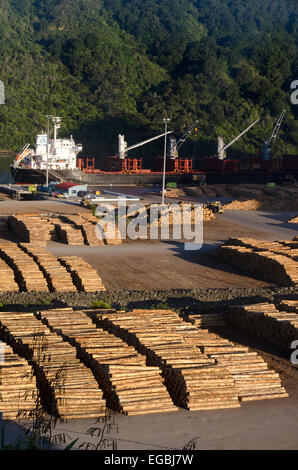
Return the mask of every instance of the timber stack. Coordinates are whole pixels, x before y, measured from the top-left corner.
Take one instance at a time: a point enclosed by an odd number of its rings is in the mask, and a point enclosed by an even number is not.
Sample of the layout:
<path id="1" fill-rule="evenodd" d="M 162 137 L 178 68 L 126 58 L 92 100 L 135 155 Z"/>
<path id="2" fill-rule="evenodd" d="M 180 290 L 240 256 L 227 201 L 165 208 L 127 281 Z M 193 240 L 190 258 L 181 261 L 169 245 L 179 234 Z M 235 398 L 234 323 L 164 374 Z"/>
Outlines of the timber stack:
<path id="1" fill-rule="evenodd" d="M 95 220 L 90 220 L 78 214 L 68 215 L 61 216 L 62 220 L 73 225 L 77 229 L 81 230 L 84 241 L 85 244 L 91 246 L 101 246 L 105 244 L 102 238 L 97 236 L 96 231 L 98 220 L 95 216 Z"/>
<path id="2" fill-rule="evenodd" d="M 221 260 L 229 263 L 256 276 L 258 278 L 273 282 L 278 285 L 283 286 L 292 286 L 297 284 L 298 280 L 298 263 L 293 259 L 288 256 L 281 255 L 265 249 L 241 246 L 238 244 L 233 246 L 231 240 L 228 244 L 216 248 L 214 255 Z"/>
<path id="3" fill-rule="evenodd" d="M 32 368 L 26 360 L 15 354 L 10 346 L 4 343 L 0 343 L 0 406 L 2 414 L 2 418 L 7 420 L 28 419 L 35 417 L 35 413 L 37 394 L 36 379 L 33 373 Z"/>
<path id="4" fill-rule="evenodd" d="M 14 271 L 4 260 L 0 259 L 0 292 L 18 292 L 19 290 L 19 286 L 16 281 Z M 0 254 L 1 256 L 1 252 L 0 250 Z"/>
<path id="5" fill-rule="evenodd" d="M 0 312 L 0 338 L 9 344 L 19 355 L 32 363 L 37 379 L 37 384 L 45 407 L 48 412 L 63 419 L 78 418 L 97 418 L 104 415 L 105 409 L 105 404 L 102 397 L 102 393 L 90 370 L 76 357 L 76 349 L 62 339 L 59 335 L 49 330 L 33 313 L 15 312 Z"/>
<path id="6" fill-rule="evenodd" d="M 256 336 L 265 340 L 269 343 L 289 353 L 292 342 L 298 339 L 298 314 L 285 311 L 281 311 L 276 308 L 274 304 L 265 303 L 242 306 L 231 306 L 226 312 L 226 316 L 227 322 Z"/>
<path id="7" fill-rule="evenodd" d="M 57 234 L 57 237 L 59 241 L 66 244 L 75 246 L 76 245 L 84 245 L 84 238 L 81 230 L 71 225 L 67 224 L 60 223 L 55 225 Z"/>
<path id="8" fill-rule="evenodd" d="M 287 312 L 292 312 L 298 314 L 298 300 L 282 300 L 276 308 L 279 310 Z"/>
<path id="9" fill-rule="evenodd" d="M 206 313 L 208 314 L 203 314 L 189 315 L 186 317 L 186 321 L 190 321 L 192 324 L 201 329 L 210 329 L 215 328 L 222 327 L 226 325 L 225 319 L 223 314 L 211 313 Z"/>
<path id="10" fill-rule="evenodd" d="M 66 256 L 62 257 L 59 257 L 58 260 L 67 270 L 71 274 L 73 282 L 79 292 L 89 292 L 104 291 L 106 290 L 104 286 L 101 278 L 98 274 L 96 270 L 91 267 L 87 262 L 80 258 L 75 256 Z"/>
<path id="11" fill-rule="evenodd" d="M 190 331 L 186 332 L 185 341 L 200 348 L 201 352 L 216 361 L 218 365 L 227 369 L 233 378 L 238 397 L 241 402 L 266 399 L 282 398 L 288 396 L 286 390 L 282 387 L 280 377 L 275 371 L 268 369 L 267 363 L 263 359 L 256 351 L 249 351 L 249 348 L 242 345 L 238 345 L 228 340 L 208 331 L 197 328 L 197 331 Z"/>
<path id="12" fill-rule="evenodd" d="M 0 257 L 12 270 L 14 274 L 14 277 L 19 287 L 20 291 L 28 292 L 29 291 L 34 291 L 43 292 L 48 291 L 48 286 L 45 278 L 39 267 L 30 256 L 25 253 L 14 243 L 10 243 L 5 246 L 0 246 Z M 8 286 L 14 290 L 14 285 L 13 283 Z M 8 271 L 8 269 L 4 269 L 3 274 Z M 11 280 L 11 275 L 9 274 L 7 278 Z"/>
<path id="13" fill-rule="evenodd" d="M 170 412 L 176 410 L 168 394 L 162 379 L 159 368 L 146 366 L 146 357 L 138 353 L 134 347 L 128 345 L 119 338 L 95 326 L 91 319 L 83 312 L 70 309 L 40 312 L 39 316 L 51 330 L 56 332 L 77 349 L 79 358 L 92 370 L 94 376 L 103 390 L 108 407 L 116 411 L 130 415 L 163 412 Z"/>
<path id="14" fill-rule="evenodd" d="M 77 289 L 73 283 L 71 275 L 62 264 L 58 261 L 57 257 L 48 252 L 42 248 L 35 247 L 35 244 L 20 244 L 21 249 L 31 257 L 39 267 L 47 281 L 50 292 L 77 292 Z"/>
<path id="15" fill-rule="evenodd" d="M 7 223 L 9 230 L 15 234 L 22 242 L 26 242 L 41 241 L 39 240 L 47 241 L 51 239 L 52 235 L 55 230 L 53 225 L 39 215 L 37 214 L 16 214 L 8 217 Z"/>
<path id="16" fill-rule="evenodd" d="M 147 359 L 147 364 L 160 368 L 170 395 L 175 405 L 191 410 L 198 410 L 218 408 L 228 408 L 240 406 L 233 379 L 227 368 L 216 365 L 215 360 L 200 352 L 198 348 L 186 342 L 184 338 L 185 331 L 193 328 L 181 319 L 175 312 L 168 310 L 157 310 L 153 311 L 141 310 L 133 310 L 125 313 L 93 314 L 97 324 L 111 333 L 121 337 L 126 343 L 135 347 L 140 353 L 145 355 Z"/>

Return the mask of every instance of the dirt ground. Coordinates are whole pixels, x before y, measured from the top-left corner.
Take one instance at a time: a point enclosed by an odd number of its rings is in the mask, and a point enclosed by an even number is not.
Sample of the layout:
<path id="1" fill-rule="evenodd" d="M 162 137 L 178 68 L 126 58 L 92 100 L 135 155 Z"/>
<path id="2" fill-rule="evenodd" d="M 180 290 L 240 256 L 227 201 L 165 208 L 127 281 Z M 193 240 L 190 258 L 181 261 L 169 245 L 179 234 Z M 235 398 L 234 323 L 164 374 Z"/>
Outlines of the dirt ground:
<path id="1" fill-rule="evenodd" d="M 240 270 L 218 260 L 213 257 L 212 252 L 216 245 L 235 235 L 244 237 L 248 236 L 254 238 L 267 239 L 269 234 L 254 230 L 249 230 L 238 225 L 219 220 L 213 220 L 204 224 L 204 244 L 202 249 L 197 251 L 184 251 L 184 243 L 175 241 L 125 240 L 120 246 L 102 247 L 72 247 L 52 242 L 48 246 L 48 250 L 57 255 L 74 255 L 81 256 L 99 272 L 107 289 L 111 290 L 128 289 L 136 290 L 149 289 L 155 290 L 182 289 L 192 289 L 200 287 L 258 287 L 270 285 L 264 281 L 253 279 Z"/>
<path id="2" fill-rule="evenodd" d="M 85 246 L 70 246 L 59 243 L 49 242 L 48 249 L 53 253 L 59 255 L 76 255 L 82 257 L 97 269 L 107 289 L 111 290 L 128 289 L 137 290 L 148 289 L 155 290 L 209 288 L 234 287 L 260 287 L 270 285 L 264 281 L 252 278 L 244 272 L 214 258 L 212 252 L 216 246 L 231 237 L 248 237 L 266 240 L 273 240 L 278 238 L 279 234 L 277 228 L 283 223 L 278 221 L 264 218 L 260 221 L 260 215 L 254 211 L 230 211 L 218 216 L 214 220 L 204 223 L 203 248 L 197 251 L 185 251 L 183 242 L 179 241 L 141 240 L 124 240 L 120 246 L 91 247 Z M 70 201 L 51 200 L 41 201 L 10 201 L 0 202 L 0 215 L 16 212 L 31 213 L 45 213 L 49 212 L 66 213 L 87 212 L 84 208 Z M 287 216 L 280 215 L 281 220 Z"/>

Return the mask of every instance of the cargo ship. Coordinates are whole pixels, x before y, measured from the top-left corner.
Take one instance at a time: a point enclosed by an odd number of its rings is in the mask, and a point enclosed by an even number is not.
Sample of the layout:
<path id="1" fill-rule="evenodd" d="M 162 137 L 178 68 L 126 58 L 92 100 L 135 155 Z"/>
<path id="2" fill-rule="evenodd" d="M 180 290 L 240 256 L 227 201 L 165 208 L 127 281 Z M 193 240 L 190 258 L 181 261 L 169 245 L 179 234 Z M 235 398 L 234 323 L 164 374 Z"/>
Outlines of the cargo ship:
<path id="1" fill-rule="evenodd" d="M 60 139 L 56 136 L 60 126 L 61 118 L 52 117 L 54 130 L 53 139 L 48 138 L 49 133 L 42 133 L 37 135 L 35 148 L 31 149 L 29 144 L 26 144 L 10 166 L 11 175 L 15 183 L 43 184 L 47 182 L 71 182 L 94 185 L 161 185 L 163 178 L 164 157 L 157 157 L 152 169 L 142 168 L 142 158 L 129 158 L 127 152 L 152 141 L 171 134 L 171 130 L 159 135 L 128 147 L 123 135 L 119 134 L 118 139 L 118 155 L 106 157 L 104 169 L 95 169 L 95 159 L 78 157 L 83 149 L 82 145 L 75 143 L 73 137 Z M 165 167 L 165 182 L 174 182 L 182 184 L 196 184 L 205 183 L 210 184 L 225 183 L 229 184 L 280 182 L 286 177 L 291 176 L 298 178 L 298 155 L 285 155 L 280 158 L 275 158 L 271 153 L 271 148 L 276 137 L 284 114 L 283 112 L 277 123 L 271 136 L 264 143 L 263 153 L 258 156 L 254 155 L 243 158 L 235 159 L 226 157 L 226 150 L 260 120 L 254 122 L 229 143 L 225 145 L 222 138 L 218 137 L 218 151 L 216 156 L 201 157 L 196 159 L 196 170 L 191 159 L 179 157 L 178 151 L 192 131 L 196 128 L 198 121 L 195 121 L 178 141 L 172 136 L 168 140 L 170 146 L 167 155 Z"/>
<path id="2" fill-rule="evenodd" d="M 119 153 L 115 156 L 107 157 L 105 170 L 95 169 L 94 159 L 76 158 L 83 149 L 82 145 L 75 143 L 73 137 L 61 139 L 57 136 L 61 121 L 60 117 L 53 117 L 53 139 L 48 138 L 48 133 L 41 133 L 36 136 L 35 148 L 30 148 L 30 144 L 26 144 L 10 166 L 11 175 L 15 183 L 45 184 L 48 176 L 48 181 L 73 182 L 88 184 L 161 184 L 162 180 L 162 168 L 155 171 L 141 169 L 141 159 L 135 159 L 127 158 L 128 151 L 172 133 L 166 132 L 129 147 L 125 141 L 123 135 L 119 134 Z M 192 179 L 190 174 L 174 170 L 166 173 L 170 175 L 171 181 L 188 182 Z"/>

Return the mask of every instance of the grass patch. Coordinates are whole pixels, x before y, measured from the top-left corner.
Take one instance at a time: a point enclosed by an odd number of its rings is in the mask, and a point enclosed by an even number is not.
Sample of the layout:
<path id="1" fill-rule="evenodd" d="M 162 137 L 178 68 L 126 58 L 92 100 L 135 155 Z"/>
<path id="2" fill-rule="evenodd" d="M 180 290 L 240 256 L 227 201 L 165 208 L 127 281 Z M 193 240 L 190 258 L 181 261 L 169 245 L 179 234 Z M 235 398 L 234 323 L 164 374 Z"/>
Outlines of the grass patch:
<path id="1" fill-rule="evenodd" d="M 50 305 L 51 303 L 51 301 L 49 299 L 45 298 L 38 298 L 37 301 L 39 304 L 46 305 Z"/>
<path id="2" fill-rule="evenodd" d="M 165 310 L 169 310 L 169 306 L 165 303 L 159 302 L 159 303 L 152 305 L 151 305 L 150 309 L 153 310 L 160 310 L 164 309 Z"/>
<path id="3" fill-rule="evenodd" d="M 93 308 L 110 309 L 112 308 L 110 304 L 109 303 L 102 300 L 96 300 L 98 301 L 94 301 L 91 306 Z"/>

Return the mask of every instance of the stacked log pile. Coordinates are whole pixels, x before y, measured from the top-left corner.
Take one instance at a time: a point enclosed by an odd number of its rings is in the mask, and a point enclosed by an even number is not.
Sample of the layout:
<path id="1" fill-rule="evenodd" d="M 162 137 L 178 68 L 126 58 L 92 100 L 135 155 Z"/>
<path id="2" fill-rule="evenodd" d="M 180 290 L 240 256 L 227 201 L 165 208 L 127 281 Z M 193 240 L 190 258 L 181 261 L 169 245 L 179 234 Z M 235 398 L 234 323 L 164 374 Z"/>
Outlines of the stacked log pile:
<path id="1" fill-rule="evenodd" d="M 218 365 L 227 369 L 233 378 L 238 395 L 241 402 L 256 400 L 280 398 L 289 396 L 286 391 L 282 386 L 279 375 L 274 370 L 269 370 L 265 361 L 255 352 L 250 352 L 248 348 L 244 346 L 235 344 L 217 335 L 204 330 L 197 329 L 197 331 L 188 331 L 185 335 L 185 340 L 191 344 L 199 347 L 202 353 L 215 360 Z"/>
<path id="2" fill-rule="evenodd" d="M 90 292 L 101 291 L 106 290 L 104 286 L 101 278 L 95 269 L 85 261 L 81 258 L 74 256 L 65 256 L 63 257 L 59 257 L 58 260 L 67 270 L 71 274 L 73 282 L 79 292 Z"/>
<path id="3" fill-rule="evenodd" d="M 95 377 L 102 387 L 108 407 L 125 414 L 141 414 L 176 411 L 163 383 L 159 368 L 146 366 L 146 357 L 138 354 L 134 347 L 126 345 L 121 339 L 94 325 L 89 317 L 82 312 L 69 309 L 62 309 L 53 311 L 40 312 L 39 316 L 48 325 L 51 330 L 56 332 L 76 347 L 79 356 L 83 362 L 91 368 Z"/>
<path id="4" fill-rule="evenodd" d="M 61 216 L 62 220 L 72 224 L 77 228 L 81 230 L 84 240 L 85 244 L 91 246 L 100 246 L 105 245 L 100 231 L 100 235 L 98 238 L 96 229 L 98 220 L 95 216 L 95 220 L 82 217 L 81 215 L 75 214 L 73 215 L 69 215 Z"/>
<path id="5" fill-rule="evenodd" d="M 228 322 L 240 328 L 265 340 L 269 343 L 282 349 L 289 352 L 293 341 L 298 339 L 298 318 L 296 313 L 286 312 L 277 310 L 274 304 L 266 303 L 261 303 L 257 304 L 244 306 L 234 306 L 229 308 L 226 313 L 226 317 Z"/>
<path id="6" fill-rule="evenodd" d="M 233 265 L 255 275 L 259 278 L 276 283 L 277 285 L 286 286 L 296 285 L 298 281 L 298 264 L 291 258 L 268 251 L 257 251 L 252 248 L 248 248 L 241 246 L 224 245 L 217 248 L 214 253 L 217 258 Z"/>
<path id="7" fill-rule="evenodd" d="M 15 286 L 15 282 L 12 282 L 12 276 L 10 272 L 13 269 L 14 277 L 21 291 L 33 291 L 44 292 L 48 291 L 48 286 L 45 278 L 39 267 L 30 256 L 23 251 L 15 244 L 11 243 L 0 247 L 0 258 L 8 265 L 1 274 L 1 278 L 6 273 L 9 275 L 6 281 L 3 277 L 3 282 L 6 282 L 10 290 L 16 291 Z"/>
<path id="8" fill-rule="evenodd" d="M 298 223 L 298 216 L 297 216 L 293 218 L 287 221 L 290 223 Z"/>
<path id="9" fill-rule="evenodd" d="M 37 379 L 37 383 L 46 411 L 64 419 L 77 418 L 90 418 L 103 416 L 105 405 L 102 397 L 102 393 L 90 370 L 76 357 L 76 349 L 66 342 L 58 335 L 50 330 L 31 313 L 0 312 L 0 337 L 10 344 L 19 355 L 32 362 Z"/>
<path id="10" fill-rule="evenodd" d="M 175 405 L 192 410 L 238 407 L 239 403 L 233 379 L 227 368 L 216 365 L 215 360 L 200 352 L 198 348 L 186 342 L 184 338 L 185 331 L 193 330 L 193 326 L 182 321 L 176 313 L 169 310 L 158 310 L 154 311 L 140 310 L 134 310 L 125 313 L 93 314 L 97 324 L 108 331 L 122 338 L 126 343 L 134 346 L 140 353 L 145 355 L 147 359 L 147 364 L 160 368 L 170 395 Z"/>
<path id="11" fill-rule="evenodd" d="M 55 231 L 53 225 L 44 218 L 37 214 L 16 214 L 8 217 L 7 223 L 9 230 L 19 237 L 21 241 L 26 242 L 41 241 L 39 240 L 47 241 L 51 239 L 52 235 Z"/>
<path id="12" fill-rule="evenodd" d="M 13 270 L 6 262 L 1 259 L 0 260 L 0 292 L 17 292 L 19 291 L 19 287 L 15 279 L 15 275 Z"/>
<path id="13" fill-rule="evenodd" d="M 31 368 L 26 360 L 14 353 L 11 347 L 4 343 L 0 343 L 0 409 L 2 413 L 2 418 L 14 420 L 21 419 L 28 419 L 33 416 L 36 405 L 36 395 L 37 397 L 36 381 Z"/>
<path id="14" fill-rule="evenodd" d="M 298 312 L 298 300 L 282 300 L 278 306 L 277 305 L 278 310 L 280 310 L 286 312 L 292 312 L 297 314 Z"/>
<path id="15" fill-rule="evenodd" d="M 31 257 L 39 267 L 43 274 L 47 282 L 48 286 L 50 292 L 77 292 L 77 288 L 73 283 L 72 277 L 65 267 L 58 261 L 57 257 L 48 252 L 43 248 L 36 248 L 34 244 L 20 244 L 21 249 Z"/>
<path id="16" fill-rule="evenodd" d="M 255 251 L 266 251 L 280 255 L 285 256 L 292 259 L 297 262 L 298 258 L 298 243 L 291 241 L 278 241 L 272 242 L 256 240 L 251 238 L 233 238 L 235 239 L 230 239 L 225 243 L 228 245 L 240 246 L 252 249 Z"/>
<path id="17" fill-rule="evenodd" d="M 292 241 L 282 241 L 278 242 L 285 246 L 290 247 L 292 249 L 298 249 L 298 237 L 294 237 Z"/>
<path id="18" fill-rule="evenodd" d="M 64 243 L 70 245 L 84 245 L 84 238 L 81 229 L 69 224 L 65 224 L 60 222 L 60 224 L 55 224 L 58 240 Z"/>
<path id="19" fill-rule="evenodd" d="M 210 329 L 225 326 L 226 324 L 225 320 L 224 315 L 215 313 L 210 313 L 206 314 L 202 314 L 190 315 L 186 319 L 192 323 L 192 324 L 201 329 Z"/>
<path id="20" fill-rule="evenodd" d="M 235 200 L 231 202 L 224 205 L 224 209 L 227 210 L 258 210 L 261 208 L 262 204 L 260 201 L 253 199 L 243 201 Z"/>

